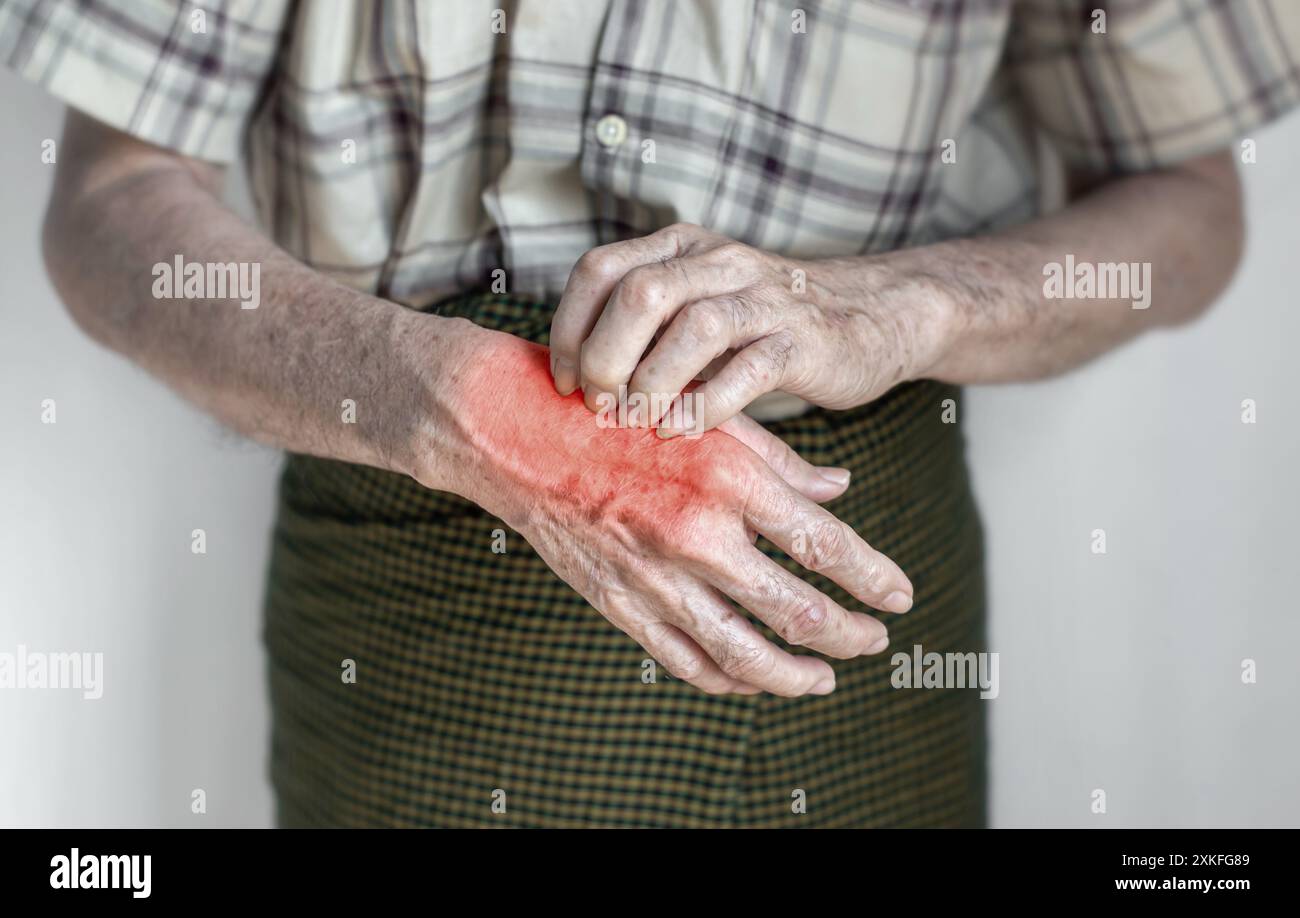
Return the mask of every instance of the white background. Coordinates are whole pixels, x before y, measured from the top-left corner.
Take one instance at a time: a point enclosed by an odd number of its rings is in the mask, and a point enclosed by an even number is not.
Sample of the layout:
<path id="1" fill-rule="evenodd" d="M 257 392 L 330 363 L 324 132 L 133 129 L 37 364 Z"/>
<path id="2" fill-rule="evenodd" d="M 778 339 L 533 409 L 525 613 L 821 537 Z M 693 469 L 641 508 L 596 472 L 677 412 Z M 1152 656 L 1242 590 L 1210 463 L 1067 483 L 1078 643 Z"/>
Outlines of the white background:
<path id="1" fill-rule="evenodd" d="M 1209 316 L 1190 328 L 1152 335 L 1058 381 L 969 391 L 963 403 L 990 552 L 991 649 L 1000 652 L 1001 696 L 992 702 L 991 821 L 997 826 L 1300 826 L 1300 562 L 1297 558 L 1300 468 L 1298 264 L 1300 260 L 1300 117 L 1257 133 L 1259 163 L 1243 167 L 1251 229 L 1247 256 L 1230 291 Z M 0 690 L 0 826 L 265 826 L 273 820 L 267 774 L 268 720 L 259 610 L 279 456 L 227 434 L 128 363 L 94 345 L 75 328 L 44 279 L 37 234 L 54 169 L 40 162 L 40 140 L 58 137 L 61 106 L 0 70 L 6 117 L 0 129 L 4 211 L 0 227 L 0 650 L 99 651 L 106 657 L 105 695 L 92 703 L 73 692 Z M 1259 684 L 1241 684 L 1242 658 L 1257 660 Z M 207 530 L 207 555 L 190 553 L 190 532 Z M 207 815 L 189 812 L 193 788 L 207 791 Z M 1241 424 L 1241 400 L 1258 403 L 1258 424 Z M 41 401 L 56 399 L 57 424 L 40 423 Z M 1106 790 L 1108 814 L 1093 815 L 1090 794 Z M 1091 532 L 1106 531 L 1108 554 L 1091 553 Z"/>

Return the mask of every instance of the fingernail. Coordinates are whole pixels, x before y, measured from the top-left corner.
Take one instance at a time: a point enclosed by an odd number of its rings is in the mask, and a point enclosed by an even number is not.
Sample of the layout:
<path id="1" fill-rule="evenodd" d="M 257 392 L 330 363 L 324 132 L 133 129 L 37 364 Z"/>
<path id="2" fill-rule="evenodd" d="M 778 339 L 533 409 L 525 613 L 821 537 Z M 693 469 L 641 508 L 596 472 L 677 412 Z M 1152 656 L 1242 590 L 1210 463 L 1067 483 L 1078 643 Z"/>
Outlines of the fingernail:
<path id="1" fill-rule="evenodd" d="M 605 392 L 592 384 L 588 384 L 582 388 L 584 403 L 587 408 L 593 412 L 599 413 L 604 409 L 615 410 L 617 403 L 612 395 Z"/>
<path id="2" fill-rule="evenodd" d="M 835 678 L 832 674 L 825 677 L 813 686 L 811 693 L 817 695 L 826 695 L 831 693 L 835 687 Z"/>
<path id="3" fill-rule="evenodd" d="M 879 653 L 888 647 L 889 643 L 888 635 L 886 634 L 867 648 L 866 653 L 871 654 Z"/>
<path id="4" fill-rule="evenodd" d="M 836 486 L 846 486 L 850 479 L 852 473 L 847 469 L 834 467 L 832 468 L 820 468 L 819 472 L 822 477 Z"/>
<path id="5" fill-rule="evenodd" d="M 556 390 L 562 395 L 568 396 L 576 389 L 578 382 L 578 376 L 575 368 L 567 361 L 562 358 L 553 357 L 553 374 Z"/>
<path id="6" fill-rule="evenodd" d="M 913 603 L 913 598 L 907 594 L 901 591 L 894 591 L 887 596 L 882 604 L 882 610 L 894 613 L 905 613 L 910 609 Z"/>
<path id="7" fill-rule="evenodd" d="M 681 431 L 675 428 L 660 426 L 656 430 L 657 436 L 662 439 L 670 439 L 679 435 Z"/>

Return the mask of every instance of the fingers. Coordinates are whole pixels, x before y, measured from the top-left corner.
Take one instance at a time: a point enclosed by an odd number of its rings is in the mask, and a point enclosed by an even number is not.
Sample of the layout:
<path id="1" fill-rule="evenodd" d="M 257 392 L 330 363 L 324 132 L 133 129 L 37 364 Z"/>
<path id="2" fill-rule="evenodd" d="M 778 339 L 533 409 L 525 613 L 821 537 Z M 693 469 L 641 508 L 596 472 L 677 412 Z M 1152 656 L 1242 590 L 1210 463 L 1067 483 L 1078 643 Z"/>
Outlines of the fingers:
<path id="1" fill-rule="evenodd" d="M 793 698 L 805 694 L 829 694 L 835 687 L 834 673 L 828 663 L 812 657 L 793 655 L 773 644 L 727 603 L 717 591 L 701 584 L 691 587 L 678 581 L 672 592 L 656 597 L 648 591 L 640 597 L 644 608 L 605 608 L 605 617 L 635 640 L 675 677 L 709 694 L 754 694 L 764 691 Z M 771 561 L 751 548 L 763 562 L 776 567 Z"/>
<path id="2" fill-rule="evenodd" d="M 868 606 L 888 612 L 903 613 L 911 607 L 913 590 L 910 581 L 893 561 L 867 544 L 852 528 L 772 476 L 752 493 L 745 507 L 745 523 L 764 535 L 809 570 L 826 576 Z"/>
<path id="3" fill-rule="evenodd" d="M 811 500 L 821 503 L 838 497 L 847 489 L 851 476 L 847 469 L 818 467 L 806 461 L 784 441 L 747 415 L 736 414 L 719 425 L 718 429 L 744 444 L 761 458 L 770 469 L 795 490 Z"/>
<path id="4" fill-rule="evenodd" d="M 659 355 L 654 365 L 668 364 L 664 375 L 679 379 L 687 366 L 697 363 L 676 389 L 648 389 L 642 391 L 673 396 L 713 358 L 725 352 L 741 332 L 735 325 L 736 312 L 720 304 L 701 306 L 697 301 L 721 297 L 744 285 L 748 277 L 739 262 L 716 249 L 702 254 L 675 258 L 634 267 L 618 282 L 580 350 L 580 378 L 589 407 L 594 409 L 600 393 L 616 393 L 619 387 L 628 384 L 659 329 L 671 321 L 667 335 L 680 323 L 676 333 L 678 345 L 688 341 L 691 347 L 686 355 L 674 355 L 661 341 L 654 349 Z"/>
<path id="5" fill-rule="evenodd" d="M 595 325 L 617 284 L 635 267 L 676 257 L 690 241 L 683 227 L 673 226 L 647 236 L 590 249 L 578 260 L 571 272 L 552 321 L 549 341 L 552 353 L 552 372 L 557 391 L 567 396 L 579 386 L 580 347 Z"/>
<path id="6" fill-rule="evenodd" d="M 644 649 L 674 677 L 710 694 L 757 694 L 760 689 L 727 675 L 694 640 L 674 625 L 662 621 L 646 619 L 634 636 Z"/>
<path id="7" fill-rule="evenodd" d="M 711 580 L 729 596 L 764 621 L 789 644 L 808 647 L 832 657 L 847 659 L 884 650 L 889 643 L 886 627 L 870 615 L 846 610 L 815 588 L 794 576 L 750 545 L 743 554 L 743 564 L 731 563 L 728 567 L 711 572 Z M 735 576 L 738 569 L 744 572 L 743 576 Z"/>
<path id="8" fill-rule="evenodd" d="M 762 279 L 768 264 L 757 250 L 691 226 L 673 226 L 647 237 L 592 249 L 575 264 L 551 325 L 551 369 L 558 392 L 565 396 L 581 385 L 588 408 L 596 412 L 625 385 L 629 395 L 647 395 L 650 417 L 637 419 L 642 423 L 656 424 L 672 402 L 712 361 L 738 347 L 742 348 L 692 401 L 704 429 L 714 428 L 762 394 L 781 387 L 794 343 L 789 333 L 773 334 L 775 317 L 761 299 L 743 295 Z M 686 423 L 681 417 L 662 434 L 672 437 Z"/>
<path id="9" fill-rule="evenodd" d="M 810 694 L 827 694 L 834 689 L 834 672 L 826 662 L 813 657 L 792 655 L 765 638 L 744 616 L 731 607 L 717 591 L 692 577 L 647 586 L 637 593 L 638 609 L 606 610 L 605 616 L 635 639 L 676 677 L 712 694 L 770 692 L 788 697 Z"/>
<path id="10" fill-rule="evenodd" d="M 779 648 L 766 638 L 741 614 L 732 608 L 718 592 L 710 588 L 702 587 L 689 593 L 686 612 L 674 611 L 674 623 L 690 635 L 728 678 L 786 698 L 808 694 L 829 694 L 835 686 L 834 671 L 827 662 L 811 656 L 797 656 Z"/>
<path id="11" fill-rule="evenodd" d="M 732 349 L 765 334 L 769 329 L 769 314 L 766 310 L 747 301 L 743 295 L 724 294 L 689 302 L 677 312 L 649 353 L 640 358 L 627 384 L 629 392 L 660 396 L 664 402 L 682 392 L 717 358 Z M 657 415 L 650 420 L 656 423 L 661 418 Z"/>
<path id="12" fill-rule="evenodd" d="M 689 429 L 693 431 L 708 430 L 737 415 L 758 397 L 782 387 L 794 343 L 787 333 L 776 333 L 760 339 L 737 353 L 708 381 L 690 394 L 693 404 L 691 413 L 677 412 L 671 417 L 688 419 L 692 425 Z M 685 433 L 686 429 L 664 424 L 658 431 L 659 437 L 668 438 Z"/>

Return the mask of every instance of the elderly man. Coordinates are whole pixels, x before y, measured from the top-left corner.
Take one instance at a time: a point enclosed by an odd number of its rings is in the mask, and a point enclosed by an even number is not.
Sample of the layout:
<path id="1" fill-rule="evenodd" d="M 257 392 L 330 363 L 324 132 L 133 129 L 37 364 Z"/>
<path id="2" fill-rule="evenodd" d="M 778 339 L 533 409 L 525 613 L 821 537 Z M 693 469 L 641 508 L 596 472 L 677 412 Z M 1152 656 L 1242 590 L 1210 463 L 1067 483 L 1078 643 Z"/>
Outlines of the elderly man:
<path id="1" fill-rule="evenodd" d="M 502 2 L 8 0 L 0 9 L 0 59 L 70 105 L 44 236 L 50 276 L 80 326 L 240 432 L 288 450 L 266 600 L 274 727 L 272 771 L 282 825 L 775 826 L 973 825 L 984 821 L 983 724 L 976 691 L 895 692 L 887 645 L 968 654 L 984 647 L 981 536 L 964 464 L 959 386 L 1058 374 L 1148 329 L 1186 321 L 1206 309 L 1231 276 L 1243 235 L 1234 153 L 1247 132 L 1300 99 L 1300 9 L 1282 0 L 825 0 L 800 4 L 730 0 L 521 0 Z M 153 295 L 156 264 L 257 266 L 257 300 L 209 290 L 198 270 L 180 299 Z M 218 190 L 243 141 L 263 232 L 224 207 Z M 597 422 L 599 405 L 641 395 L 660 407 L 620 427 Z M 1054 174 L 1069 200 L 1050 207 Z"/>

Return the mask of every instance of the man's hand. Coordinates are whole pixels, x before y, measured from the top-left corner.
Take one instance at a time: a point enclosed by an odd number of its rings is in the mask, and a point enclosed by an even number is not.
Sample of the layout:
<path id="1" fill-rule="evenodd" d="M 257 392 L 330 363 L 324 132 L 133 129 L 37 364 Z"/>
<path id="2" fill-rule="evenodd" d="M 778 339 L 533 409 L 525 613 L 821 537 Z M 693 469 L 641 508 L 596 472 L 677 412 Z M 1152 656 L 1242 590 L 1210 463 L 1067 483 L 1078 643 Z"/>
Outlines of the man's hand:
<path id="1" fill-rule="evenodd" d="M 648 403 L 665 405 L 697 379 L 708 379 L 692 396 L 693 409 L 671 415 L 675 425 L 660 424 L 660 436 L 670 437 L 685 428 L 710 429 L 733 417 L 759 396 L 776 389 L 792 393 L 822 407 L 844 409 L 869 402 L 897 384 L 922 374 L 939 355 L 946 330 L 944 302 L 923 275 L 893 273 L 888 262 L 856 258 L 801 261 L 776 256 L 685 223 L 640 238 L 599 247 L 584 254 L 573 270 L 551 325 L 555 389 L 565 396 L 581 386 L 588 406 L 597 411 L 602 394 L 646 395 Z M 664 412 L 655 412 L 648 423 L 659 423 Z"/>
<path id="2" fill-rule="evenodd" d="M 992 234 L 865 256 L 796 260 L 758 250 L 689 224 L 677 224 L 647 236 L 591 249 L 575 265 L 552 323 L 553 378 L 561 395 L 583 388 L 589 408 L 599 410 L 601 393 L 617 396 L 620 384 L 652 406 L 666 404 L 697 378 L 708 379 L 671 418 L 679 427 L 713 428 L 768 391 L 783 390 L 826 408 L 843 409 L 868 403 L 898 383 L 923 377 L 960 384 L 1031 380 L 1064 372 L 1151 328 L 1180 324 L 1202 313 L 1230 279 L 1242 248 L 1241 192 L 1232 154 L 1224 152 L 1194 158 L 1169 169 L 1103 180 L 1071 176 L 1080 197 L 1058 213 Z M 1083 296 L 1046 297 L 1044 273 L 1070 256 L 1077 265 L 1118 265 L 1135 273 L 1129 283 Z M 1144 288 L 1141 304 L 1131 290 L 1141 280 Z"/>
<path id="3" fill-rule="evenodd" d="M 760 532 L 810 569 L 824 574 L 866 604 L 885 611 L 904 612 L 911 606 L 912 586 L 897 566 L 816 503 L 844 492 L 846 473 L 824 476 L 748 418 L 700 437 L 663 442 L 647 429 L 602 428 L 578 396 L 560 397 L 551 386 L 546 350 L 513 337 L 466 325 L 437 343 L 441 384 L 430 388 L 429 428 L 411 455 L 428 457 L 412 474 L 427 486 L 457 492 L 497 515 L 522 534 L 550 566 L 614 624 L 634 638 L 675 676 L 711 693 L 768 691 L 787 696 L 831 692 L 835 675 L 826 661 L 778 649 L 725 600 L 729 597 L 767 623 L 785 640 L 840 659 L 883 650 L 887 643 L 886 627 L 870 615 L 845 609 L 759 552 L 752 542 Z"/>

